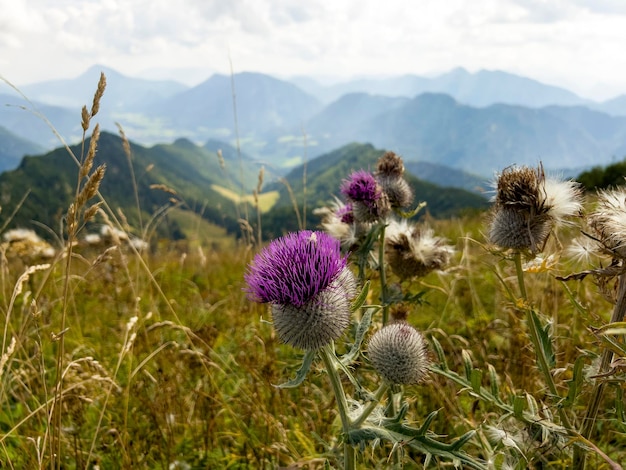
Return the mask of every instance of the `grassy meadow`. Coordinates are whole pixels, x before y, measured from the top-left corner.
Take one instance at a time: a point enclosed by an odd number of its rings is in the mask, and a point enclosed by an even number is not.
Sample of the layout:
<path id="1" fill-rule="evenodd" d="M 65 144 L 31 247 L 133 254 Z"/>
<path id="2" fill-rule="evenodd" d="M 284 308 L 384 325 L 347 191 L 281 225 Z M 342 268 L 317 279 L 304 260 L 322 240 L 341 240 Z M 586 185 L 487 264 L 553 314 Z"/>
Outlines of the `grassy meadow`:
<path id="1" fill-rule="evenodd" d="M 182 211 L 170 213 L 185 230 L 185 241 L 149 240 L 151 248 L 140 250 L 117 235 L 101 245 L 82 243 L 89 222 L 106 223 L 121 231 L 125 226 L 98 196 L 98 182 L 110 176 L 89 166 L 90 149 L 75 158 L 81 170 L 74 201 L 68 209 L 66 230 L 53 241 L 54 256 L 31 252 L 26 242 L 4 241 L 0 247 L 0 304 L 3 332 L 0 366 L 0 467 L 16 469 L 43 468 L 83 469 L 342 468 L 341 427 L 332 388 L 318 360 L 301 385 L 292 389 L 275 387 L 295 377 L 304 353 L 281 343 L 272 327 L 269 307 L 246 299 L 243 279 L 246 267 L 261 247 L 254 242 L 258 215 L 270 201 L 250 199 L 241 239 L 235 240 L 218 227 Z M 403 305 L 410 323 L 426 336 L 432 366 L 425 383 L 403 387 L 408 422 L 417 427 L 428 421 L 428 434 L 449 442 L 473 432 L 461 449 L 488 468 L 572 468 L 572 448 L 584 443 L 588 468 L 613 469 L 626 460 L 626 421 L 624 414 L 623 324 L 605 332 L 596 330 L 609 322 L 616 294 L 613 283 L 595 283 L 593 277 L 564 281 L 556 278 L 591 268 L 588 262 L 571 257 L 566 249 L 581 232 L 578 226 L 565 227 L 549 238 L 542 257 L 523 267 L 528 299 L 538 313 L 555 355 L 551 370 L 558 397 L 546 386 L 530 339 L 524 303 L 519 296 L 515 264 L 486 243 L 487 214 L 473 213 L 464 217 L 425 221 L 456 249 L 448 268 L 407 282 L 391 276 L 385 282 L 415 296 Z M 423 454 L 403 441 L 392 445 L 373 438 L 357 455 L 357 468 L 464 468 L 457 460 Z M 595 427 L 586 442 L 558 431 L 562 409 L 578 430 L 596 379 L 606 384 Z M 378 380 L 365 356 L 359 356 L 350 370 L 372 389 Z M 612 374 L 594 378 L 603 347 L 612 347 L 618 356 Z M 367 270 L 371 285 L 366 304 L 380 303 L 380 272 Z M 92 133 L 94 108 L 83 111 L 84 130 Z M 338 353 L 349 347 L 355 326 L 337 346 Z M 354 385 L 344 379 L 345 388 L 352 394 Z M 10 224 L 9 215 L 2 212 L 4 225 Z M 373 330 L 381 320 L 375 312 Z M 584 203 L 592 208 L 592 195 Z M 243 203 L 233 196 L 233 205 Z"/>

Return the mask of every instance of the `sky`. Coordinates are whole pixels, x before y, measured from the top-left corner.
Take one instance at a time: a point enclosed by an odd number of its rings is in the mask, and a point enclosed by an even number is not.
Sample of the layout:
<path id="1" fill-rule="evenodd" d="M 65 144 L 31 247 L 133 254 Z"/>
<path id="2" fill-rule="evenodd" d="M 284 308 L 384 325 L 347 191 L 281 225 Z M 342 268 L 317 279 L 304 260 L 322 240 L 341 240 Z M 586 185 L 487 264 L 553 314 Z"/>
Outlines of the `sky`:
<path id="1" fill-rule="evenodd" d="M 626 0 L 618 0 L 185 0 L 0 0 L 0 75 L 17 86 L 57 78 L 74 78 L 94 64 L 104 65 L 128 76 L 160 79 L 169 78 L 194 86 L 216 73 L 251 71 L 266 73 L 278 77 L 308 76 L 329 82 L 367 76 L 383 77 L 404 74 L 433 76 L 461 66 L 472 72 L 482 69 L 506 71 L 569 89 L 584 97 L 601 100 L 626 93 Z"/>

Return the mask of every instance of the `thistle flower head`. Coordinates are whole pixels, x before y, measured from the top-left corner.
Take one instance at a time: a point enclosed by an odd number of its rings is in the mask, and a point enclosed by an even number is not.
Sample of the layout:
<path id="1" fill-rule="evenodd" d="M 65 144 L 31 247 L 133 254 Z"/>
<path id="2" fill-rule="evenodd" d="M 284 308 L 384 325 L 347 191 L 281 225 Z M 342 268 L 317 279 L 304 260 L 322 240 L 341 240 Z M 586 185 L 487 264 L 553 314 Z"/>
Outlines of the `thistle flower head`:
<path id="1" fill-rule="evenodd" d="M 244 276 L 247 284 L 247 292 L 250 299 L 262 303 L 271 303 L 274 326 L 280 339 L 293 346 L 305 349 L 315 349 L 329 343 L 340 336 L 350 323 L 350 301 L 356 294 L 356 282 L 353 275 L 347 266 L 346 257 L 341 255 L 339 241 L 324 232 L 302 231 L 289 234 L 273 241 L 255 257 Z"/>
<path id="2" fill-rule="evenodd" d="M 386 230 L 385 249 L 387 261 L 392 271 L 402 279 L 425 276 L 432 271 L 444 268 L 449 262 L 454 251 L 453 247 L 447 244 L 445 239 L 435 236 L 433 230 L 427 227 L 413 225 L 411 226 L 403 219 L 401 222 L 391 221 Z"/>
<path id="3" fill-rule="evenodd" d="M 369 359 L 378 373 L 388 382 L 396 384 L 416 384 L 423 380 L 427 373 L 429 363 L 426 343 L 420 332 L 406 322 L 401 321 L 387 325 L 375 333 L 369 341 L 368 350 Z"/>
<path id="4" fill-rule="evenodd" d="M 626 258 L 626 192 L 622 189 L 616 189 L 599 192 L 596 209 L 589 216 L 588 223 L 601 245 L 607 250 L 619 257 Z"/>
<path id="5" fill-rule="evenodd" d="M 353 207 L 351 203 L 346 203 L 348 204 L 340 205 L 336 210 L 336 216 L 341 222 L 346 224 L 350 224 L 354 222 L 354 216 Z"/>
<path id="6" fill-rule="evenodd" d="M 374 176 L 370 173 L 364 170 L 359 170 L 351 174 L 348 179 L 344 180 L 339 191 L 352 203 L 352 208 L 355 221 L 365 223 L 374 222 L 383 219 L 391 209 L 388 197 Z"/>
<path id="7" fill-rule="evenodd" d="M 572 181 L 563 181 L 553 178 L 546 178 L 543 168 L 540 164 L 538 168 L 520 167 L 509 167 L 500 174 L 496 183 L 496 194 L 493 200 L 495 204 L 492 212 L 489 237 L 492 242 L 501 247 L 522 250 L 527 249 L 534 253 L 540 251 L 552 229 L 556 226 L 565 222 L 567 217 L 580 215 L 582 209 L 581 190 L 578 184 Z"/>
<path id="8" fill-rule="evenodd" d="M 348 179 L 343 181 L 340 189 L 342 194 L 351 201 L 367 203 L 373 203 L 381 197 L 380 188 L 374 176 L 370 173 L 364 170 L 359 170 L 351 174 Z"/>

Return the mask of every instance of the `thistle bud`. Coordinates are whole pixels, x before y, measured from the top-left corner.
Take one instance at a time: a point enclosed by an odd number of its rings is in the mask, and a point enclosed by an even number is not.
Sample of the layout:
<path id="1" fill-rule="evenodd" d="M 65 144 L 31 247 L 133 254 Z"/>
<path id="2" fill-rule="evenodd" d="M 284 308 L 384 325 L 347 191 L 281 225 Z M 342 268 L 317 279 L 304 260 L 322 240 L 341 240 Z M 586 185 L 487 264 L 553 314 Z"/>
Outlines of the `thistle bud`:
<path id="1" fill-rule="evenodd" d="M 426 342 L 420 332 L 404 321 L 386 325 L 372 336 L 368 346 L 368 357 L 377 372 L 387 381 L 394 384 L 416 384 L 423 380 L 427 373 L 429 364 Z"/>

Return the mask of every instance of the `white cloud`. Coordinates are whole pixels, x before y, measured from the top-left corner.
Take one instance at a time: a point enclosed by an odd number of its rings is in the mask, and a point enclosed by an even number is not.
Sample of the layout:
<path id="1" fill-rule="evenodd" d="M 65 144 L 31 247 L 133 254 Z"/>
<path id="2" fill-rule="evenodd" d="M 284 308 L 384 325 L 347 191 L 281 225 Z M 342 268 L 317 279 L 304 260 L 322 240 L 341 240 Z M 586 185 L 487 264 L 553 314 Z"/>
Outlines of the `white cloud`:
<path id="1" fill-rule="evenodd" d="M 102 63 L 130 75 L 151 69 L 207 70 L 205 78 L 215 71 L 228 72 L 230 59 L 236 71 L 254 70 L 283 76 L 301 74 L 348 76 L 370 74 L 428 73 L 464 66 L 474 71 L 481 68 L 502 69 L 554 83 L 574 86 L 578 91 L 591 88 L 601 81 L 626 91 L 626 62 L 622 61 L 622 45 L 626 40 L 626 2 L 618 0 L 424 0 L 408 8 L 405 0 L 338 0 L 331 2 L 323 0 L 179 0 L 16 0 L 5 3 L 0 20 L 0 73 L 15 82 L 24 83 L 46 78 L 76 76 L 94 63 Z"/>

